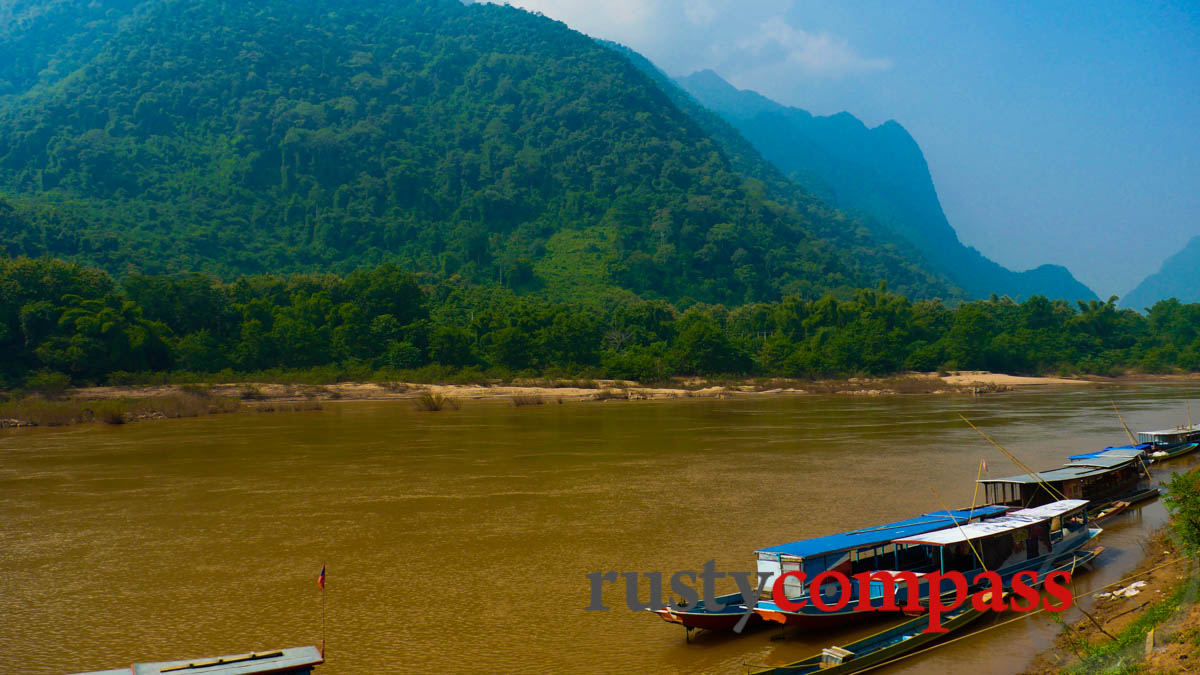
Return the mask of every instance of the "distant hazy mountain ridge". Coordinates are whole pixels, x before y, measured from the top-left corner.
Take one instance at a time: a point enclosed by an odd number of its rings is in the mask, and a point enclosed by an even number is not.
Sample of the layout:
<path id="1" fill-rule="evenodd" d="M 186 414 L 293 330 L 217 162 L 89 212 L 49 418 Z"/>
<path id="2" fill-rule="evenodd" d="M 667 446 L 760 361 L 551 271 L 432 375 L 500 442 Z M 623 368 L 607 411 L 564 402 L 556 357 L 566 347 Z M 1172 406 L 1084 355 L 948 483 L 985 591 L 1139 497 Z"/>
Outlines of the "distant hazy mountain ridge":
<path id="1" fill-rule="evenodd" d="M 985 297 L 993 293 L 1025 298 L 1038 293 L 1052 298 L 1093 299 L 1096 295 L 1061 266 L 1046 265 L 1024 272 L 1013 272 L 989 260 L 973 248 L 962 245 L 942 210 L 922 151 L 905 129 L 893 120 L 872 129 L 847 112 L 822 118 L 797 108 L 785 107 L 752 91 L 738 90 L 708 69 L 677 80 L 696 100 L 728 119 L 765 157 L 787 174 L 831 204 L 855 214 L 865 215 L 876 236 L 885 239 L 899 237 L 917 247 L 937 270 L 975 297 Z"/>
<path id="2" fill-rule="evenodd" d="M 1167 259 L 1157 272 L 1148 276 L 1122 299 L 1123 306 L 1139 310 L 1150 307 L 1159 300 L 1174 298 L 1185 303 L 1200 302 L 1200 235 L 1190 240 L 1181 251 Z"/>

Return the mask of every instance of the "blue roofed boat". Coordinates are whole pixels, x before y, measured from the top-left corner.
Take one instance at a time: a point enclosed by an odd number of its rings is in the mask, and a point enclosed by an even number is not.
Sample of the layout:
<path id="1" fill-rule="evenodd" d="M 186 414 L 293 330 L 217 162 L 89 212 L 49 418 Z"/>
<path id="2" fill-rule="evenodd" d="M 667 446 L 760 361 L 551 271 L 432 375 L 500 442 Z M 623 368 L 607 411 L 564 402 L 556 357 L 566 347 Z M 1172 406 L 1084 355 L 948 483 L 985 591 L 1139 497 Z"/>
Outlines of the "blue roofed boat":
<path id="1" fill-rule="evenodd" d="M 942 580 L 940 588 L 930 588 L 928 572 L 962 571 L 969 582 L 985 569 L 995 571 L 1006 586 L 1016 573 L 1027 570 L 1044 569 L 1073 554 L 1100 533 L 1101 529 L 1088 527 L 1087 501 L 1068 499 L 958 526 L 943 527 L 933 531 L 897 536 L 863 565 L 849 570 L 828 567 L 845 573 L 878 572 L 871 577 L 885 575 L 893 587 L 897 608 L 882 610 L 888 592 L 884 579 L 871 579 L 867 598 L 859 598 L 860 583 L 851 584 L 847 594 L 834 582 L 812 590 L 807 582 L 822 570 L 819 566 L 801 567 L 807 574 L 804 584 L 789 577 L 784 584 L 786 596 L 794 602 L 818 592 L 827 607 L 835 606 L 840 598 L 849 600 L 837 610 L 821 609 L 812 601 L 796 609 L 785 609 L 771 600 L 759 600 L 754 610 L 766 619 L 791 626 L 825 628 L 863 619 L 881 611 L 900 611 L 912 601 L 923 602 L 933 593 L 942 595 L 954 589 L 948 580 Z M 905 572 L 918 579 L 912 588 L 904 581 Z M 888 567 L 879 566 L 880 559 Z"/>
<path id="2" fill-rule="evenodd" d="M 967 600 L 958 607 L 942 615 L 942 623 L 945 633 L 924 633 L 929 624 L 928 615 L 919 616 L 882 631 L 842 646 L 832 646 L 811 657 L 782 666 L 767 667 L 763 670 L 753 671 L 755 675 L 846 675 L 876 668 L 895 661 L 939 640 L 943 640 L 967 627 L 990 611 L 976 609 L 972 601 Z M 1098 555 L 1101 549 L 1076 551 L 1071 557 L 1058 561 L 1052 571 L 1074 572 L 1077 568 L 1090 562 Z M 1039 585 L 1046 577 L 1043 573 L 1033 585 Z M 985 595 L 984 602 L 988 602 L 989 596 Z"/>
<path id="3" fill-rule="evenodd" d="M 1003 506 L 990 505 L 967 509 L 931 512 L 912 519 L 769 547 L 756 551 L 758 573 L 768 572 L 772 575 L 766 584 L 769 589 L 777 576 L 787 571 L 802 570 L 810 577 L 824 571 L 838 571 L 849 574 L 880 569 L 880 564 L 889 565 L 897 562 L 882 549 L 889 548 L 892 540 L 942 529 L 1002 515 L 1009 510 Z"/>
<path id="4" fill-rule="evenodd" d="M 316 667 L 324 662 L 321 652 L 314 646 L 291 648 L 198 659 L 140 663 L 125 668 L 78 674 L 83 675 L 264 675 L 268 673 L 276 675 L 310 675 Z"/>
<path id="5" fill-rule="evenodd" d="M 1005 507 L 982 506 L 974 509 L 930 512 L 914 518 L 766 548 L 756 551 L 757 571 L 772 573 L 765 588 L 769 590 L 777 577 L 785 571 L 803 568 L 812 574 L 827 570 L 838 570 L 850 573 L 878 569 L 879 556 L 893 538 L 919 534 L 1000 515 L 1009 510 Z M 688 629 L 729 630 L 734 628 L 745 612 L 747 603 L 756 599 L 745 599 L 740 592 L 713 598 L 722 608 L 714 612 L 702 601 L 690 607 L 666 607 L 650 610 L 666 621 L 682 625 Z"/>

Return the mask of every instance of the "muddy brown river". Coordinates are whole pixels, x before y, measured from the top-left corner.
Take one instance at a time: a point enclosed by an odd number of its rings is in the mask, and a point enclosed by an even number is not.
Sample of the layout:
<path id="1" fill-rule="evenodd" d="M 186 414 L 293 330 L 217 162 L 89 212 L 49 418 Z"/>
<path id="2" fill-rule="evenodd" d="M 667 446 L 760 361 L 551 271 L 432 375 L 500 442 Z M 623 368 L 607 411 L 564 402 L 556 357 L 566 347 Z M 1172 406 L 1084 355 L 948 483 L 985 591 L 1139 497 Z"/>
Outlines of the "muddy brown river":
<path id="1" fill-rule="evenodd" d="M 1041 470 L 1060 466 L 1068 454 L 1127 442 L 1109 403 L 1114 398 L 1134 428 L 1161 428 L 1182 423 L 1187 387 L 1158 385 L 1122 388 L 1056 387 L 986 396 L 809 396 L 590 402 L 515 408 L 502 401 L 465 401 L 461 411 L 419 412 L 403 401 L 328 403 L 322 412 L 223 415 L 196 419 L 0 431 L 0 673 L 59 673 L 119 667 L 137 661 L 199 657 L 320 642 L 322 606 L 315 575 L 327 563 L 325 675 L 419 672 L 745 673 L 747 664 L 783 664 L 890 624 L 772 639 L 774 628 L 739 637 L 702 633 L 687 645 L 682 628 L 625 608 L 621 587 L 604 593 L 612 612 L 588 612 L 588 571 L 693 571 L 712 558 L 721 570 L 751 570 L 756 548 L 899 519 L 942 508 L 932 489 L 953 507 L 970 505 L 979 459 L 986 459 L 993 478 L 1020 471 L 957 418 L 963 412 L 1025 462 Z M 1060 628 L 1043 613 L 875 673 L 1011 673 L 1027 665 Z M 1095 571 L 1075 574 L 1079 593 L 1118 580 L 1141 560 L 1143 542 L 1167 517 L 1156 500 L 1107 523 Z M 1159 479 L 1196 461 L 1186 457 L 1156 472 Z"/>

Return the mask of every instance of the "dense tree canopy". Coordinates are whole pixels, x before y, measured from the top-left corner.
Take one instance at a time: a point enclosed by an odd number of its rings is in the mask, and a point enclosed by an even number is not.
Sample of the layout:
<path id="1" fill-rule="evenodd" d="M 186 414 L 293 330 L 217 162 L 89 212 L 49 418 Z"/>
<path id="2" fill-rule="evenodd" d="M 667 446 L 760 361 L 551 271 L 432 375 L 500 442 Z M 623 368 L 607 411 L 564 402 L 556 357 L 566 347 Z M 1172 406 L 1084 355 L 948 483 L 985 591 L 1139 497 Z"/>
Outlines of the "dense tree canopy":
<path id="1" fill-rule="evenodd" d="M 882 289 L 857 291 L 847 300 L 828 296 L 812 301 L 795 294 L 777 302 L 735 306 L 696 304 L 683 308 L 665 301 L 626 298 L 604 305 L 551 302 L 500 289 L 416 277 L 391 264 L 335 275 L 246 276 L 227 283 L 200 274 L 165 276 L 131 274 L 118 284 L 104 272 L 52 259 L 0 259 L 0 378 L 11 387 L 44 370 L 65 373 L 77 382 L 118 382 L 134 373 L 212 373 L 229 370 L 242 373 L 332 366 L 361 372 L 410 371 L 434 365 L 444 373 L 464 369 L 504 377 L 522 374 L 628 378 L 651 382 L 677 375 L 725 374 L 818 377 L 890 374 L 906 370 L 975 369 L 1029 373 L 1073 372 L 1114 374 L 1128 368 L 1154 372 L 1200 369 L 1200 305 L 1162 300 L 1146 315 L 1116 308 L 1114 299 L 1071 304 L 1037 296 L 1019 304 L 1005 297 L 972 302 L 950 309 L 938 301 L 913 302 Z"/>

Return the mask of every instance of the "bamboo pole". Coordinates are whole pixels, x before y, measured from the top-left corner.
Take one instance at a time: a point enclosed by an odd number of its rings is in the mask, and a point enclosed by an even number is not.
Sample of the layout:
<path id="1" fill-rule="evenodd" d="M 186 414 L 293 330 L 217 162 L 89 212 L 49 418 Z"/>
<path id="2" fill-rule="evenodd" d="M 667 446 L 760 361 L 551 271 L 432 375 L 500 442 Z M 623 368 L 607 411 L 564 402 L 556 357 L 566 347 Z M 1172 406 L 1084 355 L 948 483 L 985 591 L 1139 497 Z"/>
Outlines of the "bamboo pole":
<path id="1" fill-rule="evenodd" d="M 1120 421 L 1130 440 L 1132 445 L 1137 445 L 1136 439 L 1123 418 L 1115 402 L 1111 400 L 1110 401 Z"/>
<path id="2" fill-rule="evenodd" d="M 979 482 L 982 475 L 983 465 L 983 461 L 981 458 L 977 473 L 977 478 L 974 489 L 971 507 L 969 514 L 969 517 L 973 516 L 973 512 L 976 505 L 979 488 Z"/>
<path id="3" fill-rule="evenodd" d="M 987 572 L 987 567 L 981 555 L 976 549 L 973 543 L 955 518 L 955 524 L 964 539 L 970 547 L 973 553 L 979 562 L 982 568 Z M 930 490 L 946 510 L 950 512 L 949 508 L 937 492 L 930 486 Z"/>
<path id="4" fill-rule="evenodd" d="M 1062 500 L 1066 499 L 1065 495 L 1046 482 L 1034 471 L 1022 462 L 1014 455 L 996 442 L 964 416 L 960 412 L 959 417 L 991 444 L 999 450 L 1015 464 L 1033 478 L 1046 489 L 1050 493 L 1052 497 L 1056 495 L 1058 500 Z"/>

